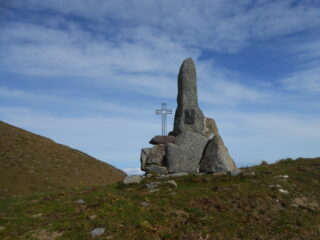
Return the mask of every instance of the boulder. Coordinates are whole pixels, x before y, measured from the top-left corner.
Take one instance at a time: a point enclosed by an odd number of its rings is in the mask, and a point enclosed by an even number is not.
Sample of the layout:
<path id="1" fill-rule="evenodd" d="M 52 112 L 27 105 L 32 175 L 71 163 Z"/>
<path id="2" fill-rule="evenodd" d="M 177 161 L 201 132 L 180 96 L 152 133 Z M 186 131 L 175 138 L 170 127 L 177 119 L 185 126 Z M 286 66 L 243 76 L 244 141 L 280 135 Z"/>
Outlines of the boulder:
<path id="1" fill-rule="evenodd" d="M 232 171 L 236 169 L 236 166 L 233 160 L 229 154 L 227 148 L 226 148 L 220 135 L 218 135 L 213 137 L 208 143 L 206 147 L 202 158 L 200 164 L 200 171 L 208 173 L 224 171 Z"/>
<path id="2" fill-rule="evenodd" d="M 167 168 L 162 166 L 154 165 L 147 165 L 146 168 L 146 173 L 149 174 L 156 174 L 160 175 L 167 174 L 168 172 Z"/>
<path id="3" fill-rule="evenodd" d="M 235 169 L 234 169 L 229 172 L 231 176 L 238 176 L 242 174 L 242 170 L 237 168 Z"/>
<path id="4" fill-rule="evenodd" d="M 196 70 L 195 65 L 192 59 L 190 58 L 184 60 L 180 68 L 178 79 L 178 83 L 177 108 L 175 113 L 173 134 L 177 136 L 181 133 L 187 131 L 198 133 L 204 135 L 204 116 L 198 105 L 197 89 L 197 85 Z"/>
<path id="5" fill-rule="evenodd" d="M 145 148 L 141 149 L 140 161 L 141 165 L 141 170 L 144 171 L 145 171 L 145 168 L 148 156 L 150 154 L 151 150 L 151 148 Z"/>
<path id="6" fill-rule="evenodd" d="M 180 172 L 187 172 L 191 173 L 198 172 L 199 168 L 199 164 L 205 147 L 207 143 L 207 138 L 197 133 L 186 131 L 177 136 L 175 144 L 169 142 L 166 146 L 166 163 L 169 173 Z"/>
<path id="7" fill-rule="evenodd" d="M 165 145 L 163 144 L 158 144 L 160 145 L 156 145 L 152 148 L 151 149 L 146 161 L 146 164 L 149 165 L 153 164 L 157 165 L 161 165 L 163 162 L 165 154 Z"/>
<path id="8" fill-rule="evenodd" d="M 205 120 L 205 135 L 210 139 L 211 139 L 215 136 L 218 136 L 219 134 L 217 126 L 215 120 L 211 118 L 206 117 Z"/>
<path id="9" fill-rule="evenodd" d="M 135 175 L 131 176 L 127 176 L 123 181 L 123 183 L 127 185 L 128 184 L 138 184 L 142 181 L 143 177 L 139 175 Z"/>
<path id="10" fill-rule="evenodd" d="M 171 142 L 172 144 L 175 140 L 175 137 L 171 135 L 167 136 L 156 136 L 152 138 L 149 142 L 149 143 L 154 145 L 161 144 L 165 144 Z"/>

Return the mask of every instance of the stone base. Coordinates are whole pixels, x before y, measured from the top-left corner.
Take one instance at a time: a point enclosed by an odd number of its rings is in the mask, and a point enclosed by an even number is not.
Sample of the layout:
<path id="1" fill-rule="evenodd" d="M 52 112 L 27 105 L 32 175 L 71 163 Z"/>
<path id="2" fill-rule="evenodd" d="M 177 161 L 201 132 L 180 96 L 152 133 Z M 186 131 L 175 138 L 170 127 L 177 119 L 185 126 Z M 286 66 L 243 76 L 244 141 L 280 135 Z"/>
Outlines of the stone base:
<path id="1" fill-rule="evenodd" d="M 207 138 L 199 134 L 192 132 L 184 132 L 176 137 L 176 144 L 170 143 L 166 144 L 166 163 L 169 173 L 180 172 L 188 172 L 190 173 L 199 171 L 199 164 L 205 147 L 207 143 Z"/>

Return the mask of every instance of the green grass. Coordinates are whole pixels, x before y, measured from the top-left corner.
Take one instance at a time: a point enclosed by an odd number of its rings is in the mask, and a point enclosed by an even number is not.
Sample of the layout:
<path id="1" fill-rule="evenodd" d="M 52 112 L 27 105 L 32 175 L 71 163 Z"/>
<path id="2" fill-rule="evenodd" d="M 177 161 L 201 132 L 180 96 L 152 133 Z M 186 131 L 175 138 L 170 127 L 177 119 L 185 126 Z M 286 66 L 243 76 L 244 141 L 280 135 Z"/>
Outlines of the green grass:
<path id="1" fill-rule="evenodd" d="M 107 231 L 97 239 L 225 239 L 229 240 L 244 239 L 320 239 L 320 209 L 316 210 L 291 206 L 295 198 L 304 197 L 317 201 L 320 208 L 320 159 L 300 159 L 295 160 L 289 159 L 282 160 L 275 164 L 269 165 L 265 163 L 244 170 L 256 172 L 256 176 L 233 176 L 192 175 L 176 178 L 178 189 L 164 183 L 159 188 L 160 192 L 150 193 L 144 186 L 145 182 L 160 181 L 153 178 L 145 180 L 140 185 L 129 185 L 117 184 L 55 192 L 29 195 L 17 198 L 0 199 L 0 225 L 6 228 L 0 232 L 0 239 L 37 239 L 35 233 L 44 230 L 49 234 L 54 232 L 63 233 L 62 237 L 55 239 L 90 239 L 89 232 L 98 227 L 104 227 Z M 290 194 L 284 194 L 268 186 L 272 184 L 278 184 Z M 83 199 L 85 204 L 75 204 L 77 199 Z M 279 178 L 279 175 L 289 175 L 288 179 Z M 146 207 L 142 206 L 141 202 L 151 203 Z M 93 215 L 98 215 L 94 220 L 89 218 Z"/>

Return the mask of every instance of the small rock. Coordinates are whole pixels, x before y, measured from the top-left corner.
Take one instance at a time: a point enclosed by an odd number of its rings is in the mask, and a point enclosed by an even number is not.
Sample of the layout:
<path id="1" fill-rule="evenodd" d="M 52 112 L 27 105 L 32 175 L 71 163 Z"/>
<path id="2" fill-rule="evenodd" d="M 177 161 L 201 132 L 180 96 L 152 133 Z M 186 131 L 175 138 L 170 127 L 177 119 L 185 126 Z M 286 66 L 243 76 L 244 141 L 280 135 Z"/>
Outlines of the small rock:
<path id="1" fill-rule="evenodd" d="M 93 238 L 101 236 L 105 231 L 105 228 L 99 227 L 100 228 L 96 228 L 90 232 L 90 234 Z"/>
<path id="2" fill-rule="evenodd" d="M 85 201 L 82 199 L 78 199 L 80 200 L 76 200 L 75 203 L 80 204 L 85 204 Z"/>
<path id="3" fill-rule="evenodd" d="M 95 215 L 92 215 L 88 217 L 90 218 L 88 219 L 93 220 L 95 219 L 99 216 Z"/>
<path id="4" fill-rule="evenodd" d="M 256 175 L 254 171 L 250 171 L 248 172 L 243 172 L 242 175 L 245 176 L 255 176 Z"/>
<path id="5" fill-rule="evenodd" d="M 240 169 L 237 169 L 230 171 L 231 176 L 237 176 L 241 174 L 242 172 L 242 170 Z"/>
<path id="6" fill-rule="evenodd" d="M 143 201 L 140 203 L 142 205 L 140 206 L 147 207 L 151 204 L 149 202 Z"/>
<path id="7" fill-rule="evenodd" d="M 175 177 L 179 177 L 188 175 L 188 173 L 184 172 L 176 172 L 178 173 L 173 173 L 165 175 L 161 175 L 156 178 L 160 179 L 165 178 Z"/>
<path id="8" fill-rule="evenodd" d="M 293 203 L 289 206 L 297 208 L 298 207 L 300 206 L 294 203 Z"/>
<path id="9" fill-rule="evenodd" d="M 167 183 L 175 187 L 177 187 L 178 186 L 175 180 L 170 180 L 168 181 L 167 182 Z"/>
<path id="10" fill-rule="evenodd" d="M 153 189 L 157 188 L 160 183 L 158 182 L 151 182 L 151 183 L 144 185 L 149 189 Z"/>
<path id="11" fill-rule="evenodd" d="M 281 187 L 281 185 L 277 184 L 273 185 L 269 185 L 269 188 L 274 189 L 280 189 Z"/>
<path id="12" fill-rule="evenodd" d="M 295 206 L 307 209 L 314 211 L 320 209 L 320 206 L 317 201 L 310 199 L 312 200 L 305 198 L 307 197 L 299 197 L 294 199 L 292 204 L 291 205 L 291 206 Z"/>
<path id="13" fill-rule="evenodd" d="M 215 172 L 211 174 L 214 176 L 224 176 L 228 174 L 225 172 Z"/>
<path id="14" fill-rule="evenodd" d="M 290 177 L 287 175 L 280 175 L 277 177 L 284 179 L 288 179 Z"/>
<path id="15" fill-rule="evenodd" d="M 131 176 L 127 176 L 123 181 L 123 183 L 127 185 L 128 184 L 138 184 L 142 181 L 142 177 L 139 175 L 135 175 Z"/>
<path id="16" fill-rule="evenodd" d="M 279 191 L 279 192 L 284 194 L 288 194 L 290 193 L 286 190 L 280 188 Z"/>
<path id="17" fill-rule="evenodd" d="M 4 226 L 0 226 L 0 231 L 2 231 L 6 228 Z"/>
<path id="18" fill-rule="evenodd" d="M 41 213 L 36 214 L 32 215 L 33 218 L 37 218 L 43 216 L 43 214 Z"/>
<path id="19" fill-rule="evenodd" d="M 159 189 L 152 189 L 148 192 L 152 193 L 159 192 Z"/>

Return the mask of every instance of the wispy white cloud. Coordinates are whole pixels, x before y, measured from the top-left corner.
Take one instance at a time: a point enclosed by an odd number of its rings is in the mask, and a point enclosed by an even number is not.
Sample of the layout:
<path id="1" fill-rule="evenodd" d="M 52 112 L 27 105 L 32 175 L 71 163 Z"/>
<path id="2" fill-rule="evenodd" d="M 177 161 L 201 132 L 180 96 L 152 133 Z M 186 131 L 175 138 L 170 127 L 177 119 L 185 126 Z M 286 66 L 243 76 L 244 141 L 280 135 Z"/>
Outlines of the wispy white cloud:
<path id="1" fill-rule="evenodd" d="M 13 73 L 31 79 L 35 78 L 57 84 L 62 89 L 68 84 L 77 86 L 84 82 L 96 89 L 126 91 L 123 96 L 116 96 L 113 102 L 98 97 L 78 96 L 74 93 L 60 94 L 52 90 L 22 90 L 23 86 L 0 87 L 0 100 L 5 100 L 11 104 L 1 102 L 0 109 L 1 119 L 84 151 L 119 167 L 135 168 L 139 163 L 139 150 L 153 136 L 158 133 L 159 125 L 154 118 L 148 116 L 152 98 L 164 99 L 172 103 L 177 95 L 176 77 L 180 62 L 187 57 L 193 57 L 197 65 L 199 98 L 206 115 L 216 118 L 222 134 L 232 154 L 240 165 L 251 163 L 263 156 L 266 160 L 282 158 L 289 152 L 293 158 L 299 154 L 306 156 L 316 155 L 317 141 L 320 137 L 318 120 L 319 116 L 305 113 L 319 108 L 319 101 L 306 97 L 307 93 L 319 93 L 319 40 L 305 41 L 300 36 L 299 41 L 287 41 L 300 31 L 310 31 L 317 32 L 320 26 L 320 11 L 312 5 L 312 1 L 269 1 L 263 0 L 227 1 L 223 0 L 209 1 L 151 1 L 147 0 L 133 1 L 115 0 L 75 1 L 49 0 L 45 1 L 25 0 L 12 2 L 8 5 L 24 11 L 35 10 L 25 18 L 14 15 L 15 8 L 6 10 L 11 20 L 2 25 L 0 40 L 0 72 Z M 202 54 L 208 50 L 228 54 L 240 53 L 256 42 L 265 44 L 270 39 L 275 40 L 280 39 L 288 45 L 284 48 L 298 62 L 294 70 L 283 74 L 279 81 L 287 91 L 277 87 L 277 82 L 256 84 L 241 73 L 218 65 L 213 58 L 204 61 Z M 35 110 L 35 103 L 44 106 L 61 105 L 61 113 L 54 115 L 44 108 Z M 68 114 L 68 109 L 73 109 L 81 105 L 81 113 L 76 116 Z M 41 12 L 48 9 L 44 18 Z M 135 97 L 143 99 L 137 103 Z M 24 104 L 15 103 L 20 99 Z M 116 101 L 123 97 L 125 101 Z"/>
<path id="2" fill-rule="evenodd" d="M 320 67 L 316 68 L 315 68 L 303 70 L 291 73 L 288 77 L 282 79 L 282 83 L 285 88 L 289 90 L 292 90 L 307 93 L 320 93 Z"/>
<path id="3" fill-rule="evenodd" d="M 214 1 L 207 0 L 199 2 L 195 2 L 190 0 L 168 1 L 128 1 L 124 0 L 110 1 L 68 1 L 68 6 L 62 1 L 51 0 L 45 1 L 28 0 L 23 2 L 17 1 L 16 7 L 35 9 L 48 9 L 53 10 L 59 13 L 79 16 L 99 22 L 103 22 L 109 26 L 116 22 L 123 25 L 144 25 L 173 39 L 193 46 L 200 46 L 219 51 L 223 51 L 236 52 L 247 46 L 252 40 L 261 39 L 268 39 L 285 35 L 303 30 L 318 28 L 320 23 L 320 14 L 318 10 L 311 1 L 305 1 L 297 2 L 292 0 L 276 1 L 267 1 L 263 0 L 257 1 L 250 0 L 240 1 L 233 0 L 229 1 L 218 0 Z"/>

